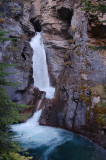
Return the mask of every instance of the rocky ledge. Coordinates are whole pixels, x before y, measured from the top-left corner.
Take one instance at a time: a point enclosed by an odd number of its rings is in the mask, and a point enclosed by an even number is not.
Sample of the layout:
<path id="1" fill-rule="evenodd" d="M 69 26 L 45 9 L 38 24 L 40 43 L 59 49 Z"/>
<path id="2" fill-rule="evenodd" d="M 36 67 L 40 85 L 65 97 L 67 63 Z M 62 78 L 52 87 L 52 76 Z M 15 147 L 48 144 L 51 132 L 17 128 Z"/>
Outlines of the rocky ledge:
<path id="1" fill-rule="evenodd" d="M 95 21 L 95 16 L 86 12 L 81 10 L 81 3 L 75 0 L 71 1 L 54 0 L 49 2 L 41 2 L 41 22 L 43 35 L 48 61 L 50 75 L 54 76 L 56 84 L 56 88 L 55 97 L 50 104 L 48 103 L 44 107 L 40 120 L 40 124 L 64 128 L 84 135 L 106 148 L 106 145 L 104 140 L 106 136 L 105 133 L 105 127 L 106 123 L 101 117 L 105 115 L 106 111 L 104 107 L 106 100 L 106 93 L 105 89 L 106 79 L 106 63 L 105 50 L 95 50 L 95 46 L 106 46 L 106 24 L 104 23 L 99 26 L 100 16 Z M 105 14 L 104 17 L 105 20 Z"/>
<path id="2" fill-rule="evenodd" d="M 10 74 L 6 77 L 9 81 L 18 83 L 19 85 L 13 88 L 14 87 L 8 87 L 8 93 L 12 101 L 17 103 L 20 104 L 24 104 L 31 105 L 29 109 L 27 109 L 23 112 L 24 114 L 29 113 L 30 115 L 31 116 L 37 108 L 38 101 L 40 100 L 45 93 L 40 92 L 39 89 L 33 87 L 33 76 L 32 59 L 33 51 L 29 43 L 31 38 L 35 33 L 35 32 L 34 28 L 32 24 L 29 20 L 30 7 L 31 7 L 30 1 L 24 1 L 16 0 L 15 1 L 11 0 L 11 1 L 6 0 L 0 2 L 0 12 L 2 13 L 0 16 L 0 27 L 1 31 L 5 34 L 6 42 L 5 40 L 0 42 L 0 62 L 10 64 L 15 64 L 7 69 L 8 73 L 12 73 L 14 74 Z"/>
<path id="3" fill-rule="evenodd" d="M 0 22 L 0 27 L 6 31 L 12 31 L 8 33 L 8 37 L 16 39 L 12 42 L 5 42 L 1 43 L 0 52 L 0 62 L 13 63 L 18 64 L 8 70 L 15 73 L 14 75 L 7 77 L 13 81 L 21 82 L 20 86 L 13 89 L 9 87 L 9 93 L 12 100 L 18 103 L 33 104 L 38 104 L 39 94 L 42 101 L 45 93 L 42 94 L 37 88 L 30 87 L 33 85 L 33 79 L 32 75 L 33 71 L 32 66 L 32 50 L 29 44 L 30 38 L 34 35 L 35 31 L 38 32 L 42 31 L 43 39 L 47 56 L 48 68 L 52 85 L 56 87 L 55 98 L 52 100 L 46 100 L 41 103 L 43 106 L 43 111 L 40 120 L 40 124 L 64 128 L 84 135 L 106 148 L 105 140 L 106 123 L 103 118 L 106 113 L 105 107 L 106 97 L 106 60 L 104 46 L 106 46 L 106 23 L 100 23 L 101 17 L 95 15 L 81 10 L 80 0 L 49 0 L 51 1 L 28 0 L 22 4 L 17 0 L 15 1 L 5 2 L 5 6 L 1 1 L 0 4 L 2 11 L 7 17 Z M 102 46 L 102 50 L 96 50 L 94 46 Z M 101 18 L 104 22 L 106 14 Z M 28 109 L 32 112 L 33 109 Z M 29 112 L 27 109 L 25 112 Z"/>

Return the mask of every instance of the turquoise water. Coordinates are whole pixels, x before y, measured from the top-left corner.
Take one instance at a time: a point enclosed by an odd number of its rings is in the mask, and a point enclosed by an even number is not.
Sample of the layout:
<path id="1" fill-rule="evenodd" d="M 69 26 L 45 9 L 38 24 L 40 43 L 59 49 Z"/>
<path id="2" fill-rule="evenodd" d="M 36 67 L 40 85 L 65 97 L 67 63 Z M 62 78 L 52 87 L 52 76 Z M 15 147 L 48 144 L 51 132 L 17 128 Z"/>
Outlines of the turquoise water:
<path id="1" fill-rule="evenodd" d="M 12 126 L 12 130 L 16 132 L 18 136 L 14 137 L 20 142 L 21 146 L 27 149 L 28 149 L 29 155 L 32 156 L 33 156 L 33 160 L 39 160 L 37 159 L 44 160 L 105 160 L 106 154 L 105 150 L 99 147 L 92 142 L 86 138 L 84 137 L 65 130 L 51 127 L 41 126 L 38 123 L 39 118 L 41 113 L 41 111 L 39 111 L 35 113 L 33 117 L 29 119 L 26 123 L 15 125 Z M 21 155 L 22 154 L 25 154 L 26 151 L 22 151 Z"/>

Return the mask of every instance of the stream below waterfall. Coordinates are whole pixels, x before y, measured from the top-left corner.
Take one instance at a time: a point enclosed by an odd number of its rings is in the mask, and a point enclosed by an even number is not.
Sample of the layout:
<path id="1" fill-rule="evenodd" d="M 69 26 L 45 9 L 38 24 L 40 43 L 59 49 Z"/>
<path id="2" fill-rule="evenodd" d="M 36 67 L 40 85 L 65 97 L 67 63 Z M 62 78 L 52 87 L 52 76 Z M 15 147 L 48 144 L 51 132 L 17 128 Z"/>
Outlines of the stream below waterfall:
<path id="1" fill-rule="evenodd" d="M 22 148 L 26 148 L 29 153 L 29 155 L 33 157 L 33 160 L 105 160 L 106 153 L 105 153 L 104 149 L 101 148 L 86 138 L 84 137 L 62 129 L 45 126 L 40 126 L 38 122 L 42 111 L 40 110 L 36 112 L 35 112 L 33 116 L 24 123 L 20 124 L 16 124 L 11 126 L 13 132 L 16 132 L 16 136 L 14 138 L 21 144 Z M 55 89 L 54 88 L 50 86 L 50 84 L 47 66 L 46 60 L 46 56 L 45 52 L 42 38 L 41 33 L 37 33 L 32 39 L 30 43 L 32 48 L 33 48 L 33 70 L 34 86 L 38 87 L 41 91 L 45 91 L 46 93 L 46 98 L 51 99 L 55 96 L 54 95 Z M 24 155 L 26 151 L 23 151 L 20 153 Z"/>
<path id="2" fill-rule="evenodd" d="M 99 147 L 95 144 L 86 138 L 84 137 L 73 133 L 62 129 L 44 126 L 40 126 L 38 122 L 41 114 L 41 110 L 35 113 L 32 118 L 31 118 L 25 123 L 14 125 L 12 125 L 12 130 L 17 133 L 15 137 L 20 143 L 22 147 L 28 149 L 29 155 L 32 156 L 33 156 L 33 160 L 105 160 L 105 156 L 106 156 L 105 150 Z M 22 154 L 25 154 L 26 151 L 23 151 Z"/>

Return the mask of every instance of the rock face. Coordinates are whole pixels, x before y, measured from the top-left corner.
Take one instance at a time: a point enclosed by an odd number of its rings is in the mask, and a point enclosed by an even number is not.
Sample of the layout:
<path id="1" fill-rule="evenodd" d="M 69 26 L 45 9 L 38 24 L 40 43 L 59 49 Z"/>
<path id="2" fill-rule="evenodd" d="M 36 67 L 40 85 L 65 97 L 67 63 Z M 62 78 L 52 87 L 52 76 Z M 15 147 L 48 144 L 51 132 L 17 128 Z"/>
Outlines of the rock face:
<path id="1" fill-rule="evenodd" d="M 69 33 L 69 30 L 71 18 L 73 14 L 73 10 L 67 6 L 64 6 L 59 8 L 59 5 L 56 5 L 60 2 L 54 1 L 45 2 L 41 2 L 41 22 L 43 38 L 45 46 L 45 50 L 46 50 L 49 73 L 51 78 L 51 84 L 55 86 L 57 83 L 58 77 L 61 71 L 62 67 L 64 63 L 64 55 L 69 47 L 70 46 L 70 42 L 71 36 Z M 63 15 L 61 14 L 62 12 L 63 14 Z"/>
<path id="2" fill-rule="evenodd" d="M 41 91 L 37 88 L 32 86 L 30 87 L 29 87 L 25 93 L 22 93 L 21 98 L 21 102 L 20 102 L 21 104 L 26 103 L 28 105 L 33 105 L 28 108 L 23 110 L 25 111 L 20 111 L 20 114 L 25 114 L 23 115 L 28 114 L 28 118 L 27 116 L 26 119 L 23 120 L 26 121 L 29 117 L 33 116 L 34 113 L 39 110 L 43 107 L 44 107 L 45 103 L 45 95 L 46 93 L 42 91 Z M 20 96 L 20 93 L 19 94 Z"/>
<path id="3" fill-rule="evenodd" d="M 101 44 L 105 45 L 106 37 L 106 30 L 103 29 L 106 28 L 105 24 L 102 24 L 102 26 L 98 26 L 95 22 L 95 16 L 86 14 L 86 12 L 81 10 L 81 5 L 76 1 L 64 0 L 66 1 L 58 0 L 53 0 L 49 1 L 41 1 L 41 16 L 39 22 L 41 23 L 43 36 L 49 69 L 52 81 L 51 81 L 53 85 L 56 85 L 56 90 L 55 97 L 52 102 L 52 104 L 47 104 L 43 110 L 42 115 L 40 119 L 40 124 L 53 126 L 65 128 L 87 136 L 100 144 L 101 138 L 101 134 L 98 128 L 97 112 L 95 110 L 97 103 L 103 99 L 104 103 L 106 99 L 102 97 L 104 91 L 103 87 L 105 84 L 106 73 L 105 64 L 106 64 L 104 50 L 100 51 L 93 50 L 91 46 L 99 45 Z M 100 37 L 100 33 L 104 33 Z M 94 135 L 97 134 L 97 136 Z"/>
<path id="4" fill-rule="evenodd" d="M 5 8 L 2 6 L 3 13 L 8 15 L 4 23 L 0 23 L 0 27 L 7 31 L 11 30 L 12 32 L 8 33 L 8 37 L 19 38 L 12 42 L 4 42 L 4 44 L 1 43 L 0 54 L 0 59 L 2 62 L 15 63 L 18 65 L 8 70 L 17 73 L 13 76 L 12 74 L 12 81 L 15 81 L 17 78 L 17 82 L 21 82 L 21 85 L 13 90 L 14 89 L 9 88 L 9 92 L 12 100 L 19 103 L 32 104 L 39 104 L 44 106 L 42 114 L 40 120 L 40 124 L 45 125 L 54 126 L 64 128 L 85 135 L 90 138 L 96 142 L 100 143 L 106 147 L 105 144 L 102 144 L 101 137 L 103 138 L 104 136 L 100 130 L 105 130 L 105 125 L 103 121 L 102 124 L 99 117 L 101 112 L 102 116 L 105 111 L 98 110 L 98 103 L 101 102 L 100 106 L 103 110 L 103 104 L 106 100 L 104 88 L 106 81 L 106 59 L 104 50 L 93 50 L 96 48 L 93 46 L 102 46 L 103 49 L 106 44 L 106 23 L 98 23 L 101 19 L 104 20 L 106 15 L 103 17 L 95 17 L 95 15 L 86 13 L 86 12 L 81 10 L 80 0 L 40 0 L 32 0 L 25 3 L 23 7 L 17 1 L 13 3 L 8 1 L 8 5 L 9 6 L 5 5 Z M 32 71 L 32 50 L 29 44 L 29 40 L 34 34 L 34 28 L 36 32 L 40 32 L 42 29 L 42 34 L 46 53 L 47 57 L 48 68 L 52 85 L 56 87 L 55 97 L 52 101 L 48 100 L 44 103 L 43 99 L 45 93 L 41 93 L 38 89 L 31 88 L 31 84 L 33 84 Z M 13 12 L 11 6 L 15 7 L 16 12 Z M 41 100 L 39 102 L 39 95 Z M 7 77 L 11 79 L 11 76 Z M 0 5 L 2 5 L 1 1 Z M 10 7 L 8 10 L 8 6 Z M 12 48 L 10 44 L 13 46 Z"/>
<path id="5" fill-rule="evenodd" d="M 34 0 L 36 1 L 32 0 L 31 3 L 31 12 L 30 21 L 34 24 L 36 32 L 40 30 L 40 26 L 41 24 L 43 39 L 47 56 L 48 68 L 51 80 L 51 84 L 55 86 L 57 82 L 60 72 L 64 63 L 64 55 L 69 47 L 70 46 L 70 42 L 71 36 L 69 33 L 70 21 L 73 14 L 73 11 L 71 7 L 67 6 L 64 3 L 62 8 L 60 7 L 59 9 L 59 2 L 55 1 L 57 0 L 51 1 L 41 1 L 41 3 L 38 2 L 40 1 Z M 63 14 L 63 15 L 61 14 L 62 12 Z M 39 9 L 40 6 L 40 11 Z"/>
<path id="6" fill-rule="evenodd" d="M 35 32 L 32 24 L 30 23 L 29 18 L 29 13 L 30 3 L 25 3 L 24 5 L 17 0 L 9 2 L 7 1 L 0 2 L 0 8 L 3 15 L 1 15 L 0 20 L 0 28 L 4 31 L 6 32 L 6 38 L 11 38 L 14 40 L 10 41 L 4 41 L 0 42 L 0 62 L 4 63 L 15 64 L 15 66 L 10 67 L 7 69 L 9 73 L 13 73 L 15 74 L 11 74 L 6 78 L 12 82 L 16 82 L 20 84 L 16 87 L 8 87 L 8 92 L 10 97 L 12 101 L 22 104 L 35 105 L 35 103 L 41 98 L 39 97 L 40 91 L 37 90 L 39 89 L 33 89 L 36 94 L 34 95 L 31 91 L 30 93 L 30 89 L 33 84 L 33 79 L 32 75 L 33 73 L 32 62 L 32 58 L 33 52 L 31 47 L 29 43 L 29 41 L 31 37 Z M 36 105 L 35 108 L 36 110 Z"/>
<path id="7" fill-rule="evenodd" d="M 28 34 L 29 37 L 32 37 L 35 33 L 34 27 L 33 26 L 29 20 L 30 18 L 30 14 L 31 6 L 30 2 L 26 2 L 25 4 L 24 2 L 23 11 L 23 15 L 21 21 L 22 26 L 24 31 Z"/>

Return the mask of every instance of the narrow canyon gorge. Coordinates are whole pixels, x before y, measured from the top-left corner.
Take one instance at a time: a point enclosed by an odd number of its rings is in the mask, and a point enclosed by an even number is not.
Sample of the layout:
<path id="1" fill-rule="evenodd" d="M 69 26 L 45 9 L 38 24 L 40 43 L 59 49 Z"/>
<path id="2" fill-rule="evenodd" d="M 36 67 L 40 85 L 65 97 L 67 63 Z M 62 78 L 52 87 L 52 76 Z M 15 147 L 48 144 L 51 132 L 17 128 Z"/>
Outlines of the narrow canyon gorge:
<path id="1" fill-rule="evenodd" d="M 0 12 L 3 12 L 5 19 L 2 23 L 0 20 L 0 28 L 8 32 L 8 38 L 15 38 L 15 41 L 8 41 L 0 42 L 0 62 L 3 63 L 16 64 L 15 66 L 11 66 L 7 71 L 16 74 L 11 74 L 6 77 L 7 80 L 11 80 L 13 82 L 18 82 L 20 85 L 16 87 L 7 87 L 9 95 L 12 101 L 16 103 L 29 105 L 30 107 L 19 113 L 22 114 L 29 114 L 22 122 L 26 122 L 26 126 L 29 126 L 30 121 L 34 126 L 34 120 L 35 120 L 37 127 L 42 130 L 45 126 L 56 127 L 57 131 L 47 129 L 48 132 L 53 133 L 53 137 L 50 139 L 54 145 L 53 140 L 54 136 L 57 132 L 58 128 L 66 129 L 66 135 L 69 136 L 69 131 L 79 134 L 84 136 L 106 149 L 106 108 L 105 103 L 106 105 L 106 50 L 104 46 L 106 46 L 106 14 L 95 16 L 95 14 L 82 9 L 83 5 L 80 0 L 13 0 L 6 0 L 4 1 L 0 1 Z M 18 132 L 19 128 L 21 134 L 22 126 L 18 127 L 16 126 L 14 130 Z M 102 46 L 102 49 L 95 49 L 95 46 Z M 35 119 L 26 121 L 29 118 L 33 116 L 34 115 Z M 60 139 L 57 139 L 59 146 L 60 144 Z M 106 2 L 101 0 L 105 6 Z M 46 139 L 50 135 L 45 135 Z M 101 118 L 105 116 L 105 120 Z M 68 139 L 64 135 L 64 139 Z M 41 127 L 38 124 L 37 119 Z M 62 133 L 62 131 L 58 131 Z"/>

